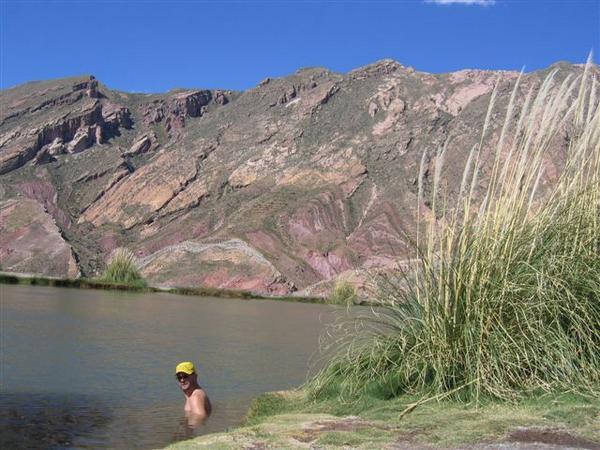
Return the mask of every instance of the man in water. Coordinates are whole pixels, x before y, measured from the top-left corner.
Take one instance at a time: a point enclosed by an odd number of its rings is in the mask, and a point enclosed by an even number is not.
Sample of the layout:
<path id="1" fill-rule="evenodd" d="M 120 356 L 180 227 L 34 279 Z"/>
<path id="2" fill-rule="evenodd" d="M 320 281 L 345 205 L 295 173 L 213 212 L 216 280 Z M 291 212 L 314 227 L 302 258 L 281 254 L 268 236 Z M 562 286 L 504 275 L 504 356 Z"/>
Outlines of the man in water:
<path id="1" fill-rule="evenodd" d="M 189 425 L 194 426 L 201 424 L 211 413 L 212 407 L 209 399 L 206 393 L 198 383 L 196 370 L 192 362 L 182 362 L 176 366 L 175 373 L 179 386 L 187 398 L 184 408 L 187 417 Z"/>

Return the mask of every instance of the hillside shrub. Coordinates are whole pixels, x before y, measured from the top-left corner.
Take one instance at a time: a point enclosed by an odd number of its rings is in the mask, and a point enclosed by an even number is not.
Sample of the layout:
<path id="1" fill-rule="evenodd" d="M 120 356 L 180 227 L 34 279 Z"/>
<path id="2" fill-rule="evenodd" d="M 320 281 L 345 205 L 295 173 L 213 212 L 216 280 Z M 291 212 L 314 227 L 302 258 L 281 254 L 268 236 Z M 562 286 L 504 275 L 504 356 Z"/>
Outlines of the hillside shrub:
<path id="1" fill-rule="evenodd" d="M 132 252 L 124 248 L 119 248 L 113 252 L 103 274 L 99 279 L 101 281 L 123 284 L 139 287 L 145 287 L 147 284 L 140 272 L 137 261 Z"/>

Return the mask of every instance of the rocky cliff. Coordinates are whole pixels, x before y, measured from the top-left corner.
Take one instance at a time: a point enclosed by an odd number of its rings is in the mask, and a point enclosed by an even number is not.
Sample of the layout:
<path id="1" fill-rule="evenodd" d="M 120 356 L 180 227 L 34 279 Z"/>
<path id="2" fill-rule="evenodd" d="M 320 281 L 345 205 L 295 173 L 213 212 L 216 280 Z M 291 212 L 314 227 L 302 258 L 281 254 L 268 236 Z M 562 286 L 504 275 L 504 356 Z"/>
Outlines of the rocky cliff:
<path id="1" fill-rule="evenodd" d="M 419 72 L 387 59 L 343 75 L 319 68 L 304 69 L 285 78 L 267 79 L 245 93 L 225 90 L 178 90 L 163 94 L 133 94 L 111 90 L 91 76 L 30 83 L 0 92 L 0 270 L 67 276 L 98 274 L 111 250 L 127 245 L 139 257 L 144 274 L 155 284 L 224 287 L 279 294 L 320 286 L 337 277 L 393 266 L 408 256 L 408 240 L 416 226 L 417 178 L 422 154 L 430 168 L 439 147 L 448 144 L 442 178 L 445 193 L 455 196 L 469 151 L 478 141 L 492 90 L 497 86 L 497 97 L 488 138 L 490 148 L 498 138 L 511 91 L 520 73 L 469 70 L 437 75 Z M 522 75 L 517 95 L 518 103 L 537 88 L 550 69 L 558 69 L 557 82 L 570 74 L 581 74 L 583 67 L 560 62 L 547 70 Z M 547 157 L 546 183 L 551 183 L 569 142 L 568 130 L 560 130 Z M 426 189 L 430 177 L 425 171 Z"/>

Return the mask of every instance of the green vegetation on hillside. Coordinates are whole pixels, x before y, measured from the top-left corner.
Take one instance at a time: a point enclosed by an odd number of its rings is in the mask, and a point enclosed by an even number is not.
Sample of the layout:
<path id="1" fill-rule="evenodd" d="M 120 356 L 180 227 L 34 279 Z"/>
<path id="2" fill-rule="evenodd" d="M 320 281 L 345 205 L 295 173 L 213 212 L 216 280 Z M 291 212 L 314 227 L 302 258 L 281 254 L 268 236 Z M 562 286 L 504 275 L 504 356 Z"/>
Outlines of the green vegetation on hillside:
<path id="1" fill-rule="evenodd" d="M 327 365 L 307 386 L 315 399 L 335 395 L 352 400 L 368 395 L 390 399 L 404 394 L 417 395 L 425 401 L 450 397 L 479 402 L 489 398 L 515 400 L 531 394 L 570 391 L 592 396 L 600 394 L 600 153 L 600 110 L 597 97 L 597 81 L 590 78 L 589 63 L 581 77 L 568 76 L 558 84 L 553 71 L 536 91 L 530 90 L 522 106 L 516 103 L 520 83 L 516 83 L 499 136 L 488 129 L 496 95 L 492 95 L 479 145 L 474 146 L 466 163 L 456 205 L 450 208 L 441 179 L 446 147 L 439 149 L 435 157 L 430 198 L 426 198 L 424 182 L 427 171 L 424 154 L 419 179 L 418 217 L 430 217 L 418 230 L 415 243 L 417 263 L 412 271 L 400 275 L 397 282 L 386 278 L 386 288 L 381 293 L 386 306 L 359 315 L 341 324 Z M 557 163 L 559 173 L 554 175 L 544 162 L 545 151 L 555 139 L 568 139 L 569 147 L 565 163 Z M 475 196 L 484 170 L 487 187 L 482 199 Z M 494 148 L 486 143 L 493 138 Z"/>
<path id="2" fill-rule="evenodd" d="M 135 286 L 140 287 L 145 287 L 147 284 L 140 272 L 136 258 L 131 251 L 124 248 L 120 248 L 114 251 L 106 268 L 103 274 L 99 279 L 101 281 Z"/>
<path id="3" fill-rule="evenodd" d="M 337 280 L 332 289 L 331 295 L 329 297 L 329 303 L 339 305 L 352 305 L 356 302 L 357 298 L 357 294 L 356 290 L 349 282 L 342 280 Z"/>

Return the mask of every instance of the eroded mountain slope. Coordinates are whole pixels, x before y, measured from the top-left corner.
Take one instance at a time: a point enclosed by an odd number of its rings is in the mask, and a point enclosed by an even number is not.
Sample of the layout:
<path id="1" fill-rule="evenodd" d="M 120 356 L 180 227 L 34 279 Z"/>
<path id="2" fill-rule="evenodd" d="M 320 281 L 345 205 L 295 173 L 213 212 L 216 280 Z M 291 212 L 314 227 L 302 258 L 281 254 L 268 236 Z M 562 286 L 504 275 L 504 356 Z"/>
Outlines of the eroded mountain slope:
<path id="1" fill-rule="evenodd" d="M 308 287 L 344 274 L 390 266 L 408 256 L 407 239 L 414 231 L 418 169 L 424 151 L 428 168 L 434 163 L 437 148 L 448 143 L 442 180 L 446 194 L 455 196 L 470 148 L 478 142 L 491 92 L 497 86 L 496 108 L 491 117 L 488 148 L 497 140 L 508 100 L 519 73 L 469 70 L 439 75 L 418 72 L 388 59 L 342 75 L 323 69 L 305 69 L 285 78 L 264 80 L 255 88 L 242 93 L 222 90 L 178 90 L 163 94 L 131 94 L 110 90 L 91 76 L 32 83 L 0 92 L 0 191 L 4 208 L 38 208 L 55 223 L 61 244 L 75 255 L 43 273 L 96 275 L 113 249 L 126 245 L 140 257 L 144 274 L 153 282 L 166 285 L 200 285 L 248 289 L 266 293 L 284 293 Z M 553 181 L 569 140 L 567 130 L 559 131 L 548 155 L 545 184 Z M 13 238 L 0 240 L 0 265 L 3 270 L 19 270 L 18 253 L 9 253 Z M 523 75 L 517 92 L 519 101 L 538 86 L 548 71 Z M 20 224 L 29 246 L 42 237 L 26 230 L 40 222 L 37 215 Z M 557 83 L 568 74 L 582 73 L 582 67 L 560 63 Z M 32 268 L 47 255 L 23 254 Z M 425 183 L 428 189 L 431 176 L 426 170 Z"/>

